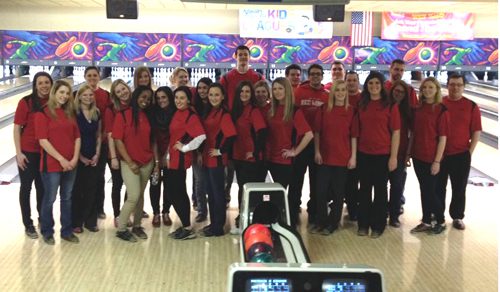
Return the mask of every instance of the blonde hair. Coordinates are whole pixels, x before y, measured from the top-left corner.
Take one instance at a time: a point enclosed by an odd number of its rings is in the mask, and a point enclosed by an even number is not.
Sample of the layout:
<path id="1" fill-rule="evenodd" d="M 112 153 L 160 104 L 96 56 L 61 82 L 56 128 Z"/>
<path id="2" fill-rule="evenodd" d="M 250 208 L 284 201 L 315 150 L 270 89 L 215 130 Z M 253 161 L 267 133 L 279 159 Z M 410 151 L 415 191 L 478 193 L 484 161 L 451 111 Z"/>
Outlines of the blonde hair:
<path id="1" fill-rule="evenodd" d="M 152 78 L 151 73 L 148 67 L 142 66 L 135 68 L 134 73 L 134 88 L 136 88 L 140 85 L 138 85 L 138 81 L 140 77 L 143 72 L 147 72 L 149 77 L 149 82 L 147 86 L 147 87 L 152 88 Z"/>
<path id="2" fill-rule="evenodd" d="M 76 97 L 74 100 L 75 108 L 77 114 L 81 113 L 81 103 L 80 98 L 85 91 L 89 90 L 93 93 L 94 93 L 93 89 L 87 84 L 85 84 L 81 86 L 77 92 Z M 94 100 L 90 105 L 88 109 L 90 114 L 90 119 L 96 122 L 99 118 L 99 110 L 96 105 L 95 97 L 94 95 Z"/>
<path id="3" fill-rule="evenodd" d="M 116 96 L 115 91 L 116 87 L 121 84 L 122 85 L 123 85 L 128 89 L 130 94 L 130 99 L 131 97 L 131 93 L 132 93 L 129 86 L 128 85 L 125 81 L 121 79 L 118 79 L 114 81 L 113 82 L 110 89 L 110 98 L 113 104 L 114 109 L 118 112 L 121 108 L 121 104 L 119 98 Z"/>
<path id="4" fill-rule="evenodd" d="M 425 83 L 426 82 L 432 82 L 436 87 L 436 93 L 434 97 L 434 100 L 433 105 L 439 104 L 442 103 L 442 98 L 441 87 L 439 82 L 436 78 L 432 77 L 427 77 L 429 78 L 424 79 L 421 84 L 419 90 L 419 103 L 422 104 L 425 102 L 425 97 L 423 94 L 423 86 Z"/>
<path id="5" fill-rule="evenodd" d="M 333 109 L 335 102 L 335 91 L 337 90 L 338 86 L 342 85 L 346 86 L 346 82 L 343 80 L 335 80 L 332 84 L 331 91 L 330 89 L 327 107 L 327 110 L 330 111 Z M 346 88 L 346 95 L 344 99 L 344 105 L 345 109 L 347 109 L 349 105 L 349 100 L 347 90 Z"/>
<path id="6" fill-rule="evenodd" d="M 285 98 L 284 96 L 285 101 L 284 108 L 283 121 L 288 122 L 293 119 L 294 107 L 294 96 L 292 87 L 290 82 L 287 78 L 283 77 L 277 77 L 272 83 L 271 89 L 275 85 L 273 84 L 277 83 L 281 85 L 285 88 Z M 280 102 L 271 94 L 272 98 L 271 99 L 271 103 L 270 116 L 273 118 L 276 113 L 277 108 Z"/>
<path id="7" fill-rule="evenodd" d="M 178 74 L 181 72 L 185 72 L 188 76 L 189 79 L 189 73 L 187 69 L 183 67 L 176 67 L 172 73 L 169 78 L 170 84 L 176 87 L 178 87 L 177 80 Z M 190 81 L 188 78 L 188 82 L 187 86 L 190 86 Z"/>
<path id="8" fill-rule="evenodd" d="M 74 100 L 71 86 L 68 82 L 61 80 L 57 80 L 52 87 L 49 96 L 47 103 L 47 107 L 50 113 L 53 118 L 57 118 L 57 113 L 56 115 L 55 110 L 58 106 L 58 102 L 56 96 L 56 92 L 63 86 L 67 88 L 69 92 L 69 96 L 67 102 L 59 106 L 64 110 L 66 117 L 70 118 L 74 118 L 75 114 L 74 107 Z"/>

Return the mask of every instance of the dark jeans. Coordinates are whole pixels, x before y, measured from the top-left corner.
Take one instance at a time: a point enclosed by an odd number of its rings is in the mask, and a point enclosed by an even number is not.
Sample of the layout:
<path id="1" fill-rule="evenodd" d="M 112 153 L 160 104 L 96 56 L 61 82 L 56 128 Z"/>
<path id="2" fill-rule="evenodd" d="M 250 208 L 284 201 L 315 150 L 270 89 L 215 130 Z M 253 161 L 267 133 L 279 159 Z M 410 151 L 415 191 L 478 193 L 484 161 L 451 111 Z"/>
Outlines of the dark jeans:
<path id="1" fill-rule="evenodd" d="M 390 196 L 389 203 L 389 217 L 393 220 L 398 219 L 400 211 L 402 204 L 402 200 L 406 181 L 407 175 L 406 166 L 405 161 L 398 160 L 397 168 L 393 171 L 389 173 L 390 189 L 389 198 Z"/>
<path id="2" fill-rule="evenodd" d="M 315 222 L 318 226 L 325 227 L 331 226 L 337 228 L 341 219 L 347 174 L 347 167 L 319 165 L 317 167 L 316 188 L 317 192 L 316 203 L 316 215 Z M 331 212 L 328 213 L 330 199 L 332 201 Z"/>
<path id="3" fill-rule="evenodd" d="M 466 190 L 471 163 L 471 156 L 469 151 L 467 151 L 462 153 L 446 156 L 443 159 L 441 163 L 440 173 L 438 175 L 437 190 L 438 196 L 444 206 L 446 206 L 446 189 L 448 180 L 448 176 L 450 178 L 452 190 L 452 196 L 449 209 L 449 213 L 452 219 L 463 219 L 464 215 L 466 199 Z"/>
<path id="4" fill-rule="evenodd" d="M 438 179 L 439 173 L 436 175 L 431 175 L 431 167 L 432 163 L 424 162 L 413 158 L 413 163 L 416 175 L 420 185 L 421 198 L 422 212 L 422 222 L 427 224 L 431 224 L 431 217 L 433 213 L 438 224 L 441 224 L 445 222 L 444 214 L 445 206 L 438 196 L 436 192 L 436 186 Z"/>
<path id="5" fill-rule="evenodd" d="M 111 168 L 111 162 L 112 161 L 108 160 L 108 165 L 111 173 L 112 183 L 112 190 L 111 194 L 112 198 L 112 202 L 114 217 L 116 218 L 120 215 L 121 203 L 121 190 L 124 182 L 122 176 L 120 168 L 116 169 L 116 170 Z M 125 193 L 125 201 L 127 197 L 127 193 Z"/>
<path id="6" fill-rule="evenodd" d="M 36 194 L 36 207 L 40 218 L 41 215 L 41 210 L 43 195 L 43 187 L 42 180 L 40 174 L 40 154 L 31 152 L 23 152 L 23 153 L 29 161 L 25 170 L 18 168 L 20 180 L 20 184 L 19 199 L 21 210 L 23 223 L 26 228 L 34 225 L 31 217 L 30 194 L 31 193 L 33 180 L 35 184 Z"/>
<path id="7" fill-rule="evenodd" d="M 203 166 L 193 161 L 192 167 L 193 175 L 193 200 L 196 200 L 199 215 L 200 214 L 206 216 L 208 212 L 207 201 L 207 184 L 205 174 L 203 170 Z"/>
<path id="8" fill-rule="evenodd" d="M 166 172 L 166 179 L 165 183 L 168 187 L 166 188 L 167 192 L 167 196 L 179 217 L 183 226 L 184 227 L 188 227 L 191 225 L 190 220 L 190 203 L 186 188 L 186 170 L 182 169 L 174 170 L 176 169 L 168 169 Z"/>
<path id="9" fill-rule="evenodd" d="M 352 219 L 356 219 L 358 215 L 359 201 L 359 167 L 348 170 L 346 182 L 346 188 L 345 199 L 349 216 Z"/>
<path id="10" fill-rule="evenodd" d="M 387 222 L 387 208 L 388 202 L 387 198 L 388 194 L 387 190 L 388 174 L 388 165 L 389 155 L 372 155 L 359 152 L 357 156 L 360 178 L 360 200 L 358 218 L 358 228 L 368 229 L 370 226 L 373 231 L 384 232 Z M 372 189 L 374 189 L 373 200 L 372 197 Z"/>
<path id="11" fill-rule="evenodd" d="M 89 166 L 85 166 L 83 163 L 79 162 L 75 181 L 72 194 L 72 227 L 82 227 L 84 223 L 87 228 L 96 227 L 97 225 L 97 212 L 96 201 L 99 173 L 95 167 Z"/>
<path id="12" fill-rule="evenodd" d="M 158 181 L 157 185 L 153 185 L 151 177 L 150 179 L 149 190 L 150 195 L 150 199 L 154 215 L 160 215 L 160 202 L 161 190 L 161 186 L 163 183 L 163 203 L 162 208 L 163 206 L 162 214 L 168 214 L 171 206 L 172 205 L 167 195 L 167 187 L 166 180 L 167 170 L 168 169 L 164 168 L 160 170 L 161 176 Z"/>
<path id="13" fill-rule="evenodd" d="M 226 219 L 226 215 L 224 187 L 224 167 L 217 167 L 211 168 L 203 167 L 207 179 L 208 201 L 210 219 L 211 223 L 211 228 L 212 232 L 217 233 L 224 233 L 224 227 Z"/>
<path id="14" fill-rule="evenodd" d="M 52 236 L 54 233 L 53 204 L 56 200 L 57 192 L 60 186 L 60 209 L 61 231 L 61 236 L 66 237 L 72 234 L 72 200 L 71 196 L 76 175 L 76 170 L 65 172 L 42 172 L 41 175 L 44 187 L 44 194 L 41 211 L 41 232 L 44 237 Z"/>
<path id="15" fill-rule="evenodd" d="M 316 180 L 316 165 L 314 161 L 314 144 L 310 143 L 298 156 L 294 158 L 293 164 L 293 168 L 292 179 L 290 183 L 289 194 L 289 201 L 291 197 L 294 204 L 299 204 L 294 208 L 298 213 L 301 203 L 302 192 L 305 174 L 307 169 L 309 169 L 309 200 L 307 204 L 307 210 L 309 217 L 314 219 L 315 215 L 316 205 L 315 199 L 316 193 L 316 184 L 314 183 Z"/>
<path id="16" fill-rule="evenodd" d="M 98 172 L 97 181 L 97 191 L 96 202 L 97 212 L 100 214 L 104 212 L 105 184 L 105 172 L 106 164 L 108 156 L 108 143 L 101 143 L 101 149 L 100 156 L 97 164 L 96 171 Z"/>
<path id="17" fill-rule="evenodd" d="M 264 163 L 259 161 L 257 162 L 251 162 L 238 160 L 234 160 L 234 167 L 239 188 L 238 191 L 238 205 L 240 209 L 243 193 L 243 187 L 246 183 L 253 182 L 265 182 L 265 177 L 266 173 L 262 170 L 265 169 Z"/>
<path id="18" fill-rule="evenodd" d="M 286 191 L 291 179 L 293 168 L 292 170 L 292 165 L 288 165 L 273 163 L 267 163 L 267 167 L 272 176 L 273 182 L 278 183 L 282 185 Z M 300 204 L 299 198 L 291 198 L 288 190 L 288 201 L 291 227 L 295 227 L 298 220 L 298 215 Z"/>

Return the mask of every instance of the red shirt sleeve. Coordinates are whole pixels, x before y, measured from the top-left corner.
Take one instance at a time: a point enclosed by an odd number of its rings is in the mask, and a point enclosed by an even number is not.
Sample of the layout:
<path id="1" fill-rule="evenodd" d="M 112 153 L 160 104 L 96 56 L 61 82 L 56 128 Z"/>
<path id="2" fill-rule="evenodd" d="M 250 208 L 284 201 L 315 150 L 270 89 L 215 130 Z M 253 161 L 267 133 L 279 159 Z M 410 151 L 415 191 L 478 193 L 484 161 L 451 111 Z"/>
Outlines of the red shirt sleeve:
<path id="1" fill-rule="evenodd" d="M 251 119 L 254 130 L 257 132 L 262 129 L 264 129 L 267 127 L 264 119 L 261 112 L 258 108 L 254 108 L 251 113 Z"/>
<path id="2" fill-rule="evenodd" d="M 481 116 L 479 106 L 475 105 L 473 109 L 471 115 L 472 113 L 471 122 L 471 128 L 470 126 L 471 136 L 474 132 L 478 131 L 482 131 Z"/>
<path id="3" fill-rule="evenodd" d="M 28 121 L 29 109 L 28 105 L 25 99 L 21 99 L 18 104 L 15 114 L 14 119 L 14 124 L 22 126 L 26 125 Z"/>
<path id="4" fill-rule="evenodd" d="M 351 133 L 352 137 L 357 138 L 359 138 L 360 127 L 359 120 L 359 111 L 356 111 L 356 112 L 353 117 L 353 120 L 351 128 Z"/>
<path id="5" fill-rule="evenodd" d="M 448 136 L 449 128 L 449 115 L 447 111 L 445 111 L 441 116 L 438 122 L 438 136 Z"/>
<path id="6" fill-rule="evenodd" d="M 203 127 L 199 118 L 196 114 L 193 114 L 188 120 L 187 122 L 186 131 L 190 136 L 194 138 L 201 135 L 205 134 Z"/>
<path id="7" fill-rule="evenodd" d="M 230 115 L 228 113 L 224 113 L 221 120 L 221 124 L 220 126 L 225 138 L 236 136 L 236 130 L 233 122 Z"/>
<path id="8" fill-rule="evenodd" d="M 399 109 L 397 105 L 393 105 L 391 110 L 390 121 L 390 125 L 391 131 L 393 131 L 400 130 L 401 126 L 400 116 Z"/>
<path id="9" fill-rule="evenodd" d="M 104 128 L 105 133 L 111 133 L 113 129 L 114 123 L 114 114 L 111 108 L 107 107 L 105 111 L 104 117 L 104 121 L 105 129 Z"/>
<path id="10" fill-rule="evenodd" d="M 297 136 L 301 136 L 310 131 L 311 131 L 311 129 L 305 118 L 304 114 L 303 114 L 302 110 L 298 109 L 295 114 L 294 116 L 293 123 L 294 121 L 294 126 L 297 132 Z"/>
<path id="11" fill-rule="evenodd" d="M 122 114 L 119 114 L 115 116 L 112 133 L 112 136 L 114 139 L 123 140 L 124 134 L 124 130 L 125 122 Z"/>

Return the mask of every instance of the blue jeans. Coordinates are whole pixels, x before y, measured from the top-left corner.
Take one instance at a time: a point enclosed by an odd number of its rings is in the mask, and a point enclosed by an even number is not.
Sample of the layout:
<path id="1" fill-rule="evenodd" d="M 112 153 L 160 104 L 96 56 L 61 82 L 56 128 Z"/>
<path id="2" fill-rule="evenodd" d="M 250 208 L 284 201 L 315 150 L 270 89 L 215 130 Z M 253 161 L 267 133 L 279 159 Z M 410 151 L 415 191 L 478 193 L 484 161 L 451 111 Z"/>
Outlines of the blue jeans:
<path id="1" fill-rule="evenodd" d="M 224 184 L 225 182 L 224 177 L 225 173 L 224 171 L 224 167 L 218 167 L 210 168 L 204 167 L 203 170 L 205 173 L 207 181 L 208 199 L 209 212 L 211 224 L 210 224 L 213 232 L 223 234 L 224 232 L 224 227 L 226 220 L 226 205 L 224 189 Z"/>
<path id="2" fill-rule="evenodd" d="M 42 172 L 41 175 L 44 188 L 44 194 L 42 202 L 41 215 L 41 232 L 44 237 L 52 236 L 54 233 L 53 204 L 55 202 L 58 188 L 60 187 L 61 236 L 66 237 L 72 235 L 72 191 L 77 172 L 76 169 L 68 172 Z"/>

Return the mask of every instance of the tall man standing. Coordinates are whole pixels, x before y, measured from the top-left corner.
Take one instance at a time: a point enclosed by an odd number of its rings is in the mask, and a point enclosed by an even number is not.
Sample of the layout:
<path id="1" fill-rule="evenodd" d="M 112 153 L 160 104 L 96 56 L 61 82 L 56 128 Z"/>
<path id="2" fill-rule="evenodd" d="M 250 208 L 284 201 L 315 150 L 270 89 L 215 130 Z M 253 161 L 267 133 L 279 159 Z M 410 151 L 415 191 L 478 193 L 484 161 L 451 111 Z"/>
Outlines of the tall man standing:
<path id="1" fill-rule="evenodd" d="M 464 75 L 452 74 L 449 78 L 447 84 L 449 95 L 443 98 L 443 103 L 448 109 L 450 125 L 451 130 L 448 135 L 444 154 L 442 161 L 435 161 L 432 163 L 441 164 L 440 169 L 437 186 L 437 193 L 444 207 L 446 203 L 446 190 L 448 178 L 451 180 L 452 195 L 449 212 L 453 220 L 453 227 L 459 230 L 465 230 L 465 225 L 463 222 L 466 198 L 466 190 L 471 163 L 471 157 L 478 142 L 482 128 L 480 111 L 478 106 L 472 101 L 462 96 L 466 82 Z"/>
<path id="2" fill-rule="evenodd" d="M 293 169 L 292 178 L 289 189 L 289 195 L 290 215 L 292 227 L 296 225 L 298 218 L 299 209 L 301 200 L 304 177 L 306 170 L 309 169 L 310 200 L 307 204 L 307 210 L 309 218 L 309 222 L 314 222 L 316 204 L 315 201 L 315 192 L 316 172 L 314 160 L 314 144 L 310 143 L 295 159 L 293 163 Z M 295 99 L 295 105 L 302 110 L 309 125 L 313 125 L 317 113 L 321 106 L 328 101 L 328 91 L 325 90 L 322 83 L 324 71 L 322 67 L 317 64 L 312 64 L 308 69 L 308 82 L 305 82 L 294 91 Z M 299 141 L 299 136 L 296 140 Z"/>
<path id="3" fill-rule="evenodd" d="M 401 80 L 405 71 L 405 62 L 400 59 L 396 59 L 391 62 L 391 63 L 389 71 L 390 75 L 390 78 L 384 83 L 384 87 L 387 92 L 389 92 L 392 86 L 393 82 L 400 80 Z M 413 108 L 417 106 L 418 104 L 418 98 L 415 89 L 410 85 L 412 84 L 408 84 L 410 89 L 410 106 Z"/>

